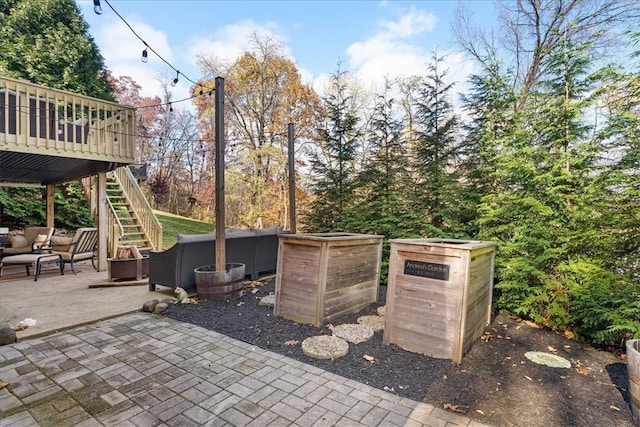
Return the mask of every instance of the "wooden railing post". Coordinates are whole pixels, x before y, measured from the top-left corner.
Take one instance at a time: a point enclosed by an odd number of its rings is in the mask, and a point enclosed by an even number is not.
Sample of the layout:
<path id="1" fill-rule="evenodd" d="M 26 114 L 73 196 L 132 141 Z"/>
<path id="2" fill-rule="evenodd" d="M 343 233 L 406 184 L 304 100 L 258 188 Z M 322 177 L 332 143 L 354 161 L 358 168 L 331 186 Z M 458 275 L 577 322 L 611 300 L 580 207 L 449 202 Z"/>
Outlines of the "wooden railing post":
<path id="1" fill-rule="evenodd" d="M 105 271 L 107 268 L 107 235 L 108 231 L 107 206 L 106 183 L 107 179 L 106 172 L 99 172 L 97 181 L 98 207 L 98 217 L 97 221 L 98 227 L 98 245 L 97 268 L 98 271 Z"/>

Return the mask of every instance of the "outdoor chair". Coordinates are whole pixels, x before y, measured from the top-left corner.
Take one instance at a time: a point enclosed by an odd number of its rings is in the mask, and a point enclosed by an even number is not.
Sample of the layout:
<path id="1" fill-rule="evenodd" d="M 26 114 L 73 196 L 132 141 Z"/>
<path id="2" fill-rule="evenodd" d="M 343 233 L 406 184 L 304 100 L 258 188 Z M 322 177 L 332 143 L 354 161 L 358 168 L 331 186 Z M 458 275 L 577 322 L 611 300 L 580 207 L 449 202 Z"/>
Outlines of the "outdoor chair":
<path id="1" fill-rule="evenodd" d="M 91 260 L 93 268 L 97 270 L 95 263 L 95 257 L 97 248 L 98 232 L 96 228 L 79 228 L 76 232 L 73 238 L 58 236 L 52 236 L 52 253 L 61 255 L 64 265 L 69 264 L 73 273 L 77 274 L 74 265 L 77 261 Z"/>
<path id="2" fill-rule="evenodd" d="M 25 228 L 24 233 L 12 235 L 8 239 L 11 246 L 2 249 L 2 257 L 24 254 L 39 253 L 48 248 L 52 236 L 54 231 L 54 227 L 45 227 L 36 226 Z"/>

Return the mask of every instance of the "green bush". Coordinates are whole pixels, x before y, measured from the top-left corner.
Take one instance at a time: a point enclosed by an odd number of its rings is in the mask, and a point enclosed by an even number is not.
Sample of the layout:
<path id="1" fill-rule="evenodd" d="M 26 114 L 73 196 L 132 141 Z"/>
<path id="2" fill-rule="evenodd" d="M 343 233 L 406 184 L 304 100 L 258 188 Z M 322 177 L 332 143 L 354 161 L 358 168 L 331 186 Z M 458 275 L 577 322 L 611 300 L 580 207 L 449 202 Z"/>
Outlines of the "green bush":
<path id="1" fill-rule="evenodd" d="M 626 340 L 634 338 L 640 338 L 640 285 L 618 274 L 614 274 L 586 260 L 579 260 L 566 265 L 561 268 L 565 278 L 571 288 L 570 297 L 572 302 L 571 321 L 579 334 L 589 339 L 597 345 L 623 347 Z"/>
<path id="2" fill-rule="evenodd" d="M 0 188 L 1 223 L 11 226 L 44 225 L 46 221 L 46 190 L 42 188 L 17 188 L 9 187 Z M 54 227 L 74 230 L 81 227 L 94 226 L 95 224 L 80 185 L 76 183 L 67 183 L 54 187 Z"/>

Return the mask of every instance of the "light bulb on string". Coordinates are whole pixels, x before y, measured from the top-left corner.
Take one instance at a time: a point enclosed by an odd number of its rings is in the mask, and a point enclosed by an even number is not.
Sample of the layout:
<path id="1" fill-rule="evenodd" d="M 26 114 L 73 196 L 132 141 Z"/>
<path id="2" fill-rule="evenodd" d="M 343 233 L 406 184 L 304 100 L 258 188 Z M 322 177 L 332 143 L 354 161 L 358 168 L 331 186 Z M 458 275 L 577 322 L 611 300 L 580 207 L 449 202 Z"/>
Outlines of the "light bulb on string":
<path id="1" fill-rule="evenodd" d="M 143 63 L 147 63 L 148 61 L 148 55 L 147 48 L 145 48 L 142 52 L 141 60 Z"/>
<path id="2" fill-rule="evenodd" d="M 179 76 L 180 72 L 178 69 L 176 76 L 176 78 L 172 81 L 171 86 L 175 87 L 177 84 L 179 80 Z"/>
<path id="3" fill-rule="evenodd" d="M 100 0 L 93 0 L 94 6 L 94 12 L 99 15 L 101 15 L 103 12 L 100 2 Z"/>

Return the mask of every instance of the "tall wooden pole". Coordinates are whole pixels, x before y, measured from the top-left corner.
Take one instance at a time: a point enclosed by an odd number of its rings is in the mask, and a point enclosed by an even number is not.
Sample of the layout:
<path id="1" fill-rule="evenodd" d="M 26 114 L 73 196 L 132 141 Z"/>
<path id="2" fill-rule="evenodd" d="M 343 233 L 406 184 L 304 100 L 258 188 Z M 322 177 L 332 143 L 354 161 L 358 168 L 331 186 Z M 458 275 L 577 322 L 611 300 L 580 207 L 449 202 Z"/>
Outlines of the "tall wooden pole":
<path id="1" fill-rule="evenodd" d="M 294 123 L 288 123 L 288 158 L 289 204 L 289 210 L 290 230 L 292 233 L 296 233 L 296 218 L 295 195 L 295 173 L 294 138 Z"/>
<path id="2" fill-rule="evenodd" d="M 225 271 L 226 257 L 225 234 L 225 210 L 224 191 L 225 187 L 224 182 L 224 148 L 225 144 L 224 137 L 224 78 L 216 76 L 215 81 L 215 185 L 215 208 L 216 226 L 215 267 L 218 272 Z"/>

